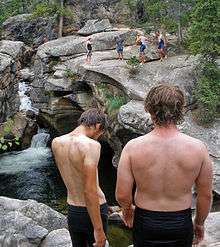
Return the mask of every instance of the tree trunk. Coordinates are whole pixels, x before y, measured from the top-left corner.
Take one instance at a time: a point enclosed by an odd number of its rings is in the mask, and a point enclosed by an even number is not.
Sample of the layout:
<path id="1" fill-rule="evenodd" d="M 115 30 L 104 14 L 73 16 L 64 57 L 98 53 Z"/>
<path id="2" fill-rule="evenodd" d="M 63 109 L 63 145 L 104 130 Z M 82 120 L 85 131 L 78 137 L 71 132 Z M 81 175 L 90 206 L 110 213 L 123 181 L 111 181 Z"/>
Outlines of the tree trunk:
<path id="1" fill-rule="evenodd" d="M 182 40 L 182 33 L 181 18 L 181 3 L 182 2 L 178 1 L 178 32 L 177 36 L 178 42 L 178 48 L 180 51 Z"/>
<path id="2" fill-rule="evenodd" d="M 62 12 L 61 16 L 60 14 L 59 23 L 59 28 L 58 37 L 62 37 L 63 31 L 63 18 L 64 20 L 63 16 L 64 2 L 64 0 L 60 0 L 60 5 Z"/>

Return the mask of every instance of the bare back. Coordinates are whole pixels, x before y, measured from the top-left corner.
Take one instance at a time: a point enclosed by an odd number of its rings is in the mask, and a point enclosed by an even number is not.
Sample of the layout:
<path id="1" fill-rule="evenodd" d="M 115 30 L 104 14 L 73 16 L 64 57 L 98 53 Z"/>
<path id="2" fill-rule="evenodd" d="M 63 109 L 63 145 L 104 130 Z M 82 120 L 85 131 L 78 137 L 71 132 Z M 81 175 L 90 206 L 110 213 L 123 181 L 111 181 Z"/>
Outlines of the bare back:
<path id="1" fill-rule="evenodd" d="M 162 211 L 177 211 L 191 207 L 192 197 L 192 187 L 199 174 L 203 160 L 202 143 L 198 140 L 177 132 L 173 135 L 169 136 L 159 136 L 152 132 L 147 135 L 138 138 L 132 141 L 129 153 L 131 165 L 131 169 L 137 186 L 135 197 L 135 202 L 137 206 L 144 209 Z"/>
<path id="2" fill-rule="evenodd" d="M 55 157 L 56 163 L 60 172 L 67 189 L 67 202 L 72 205 L 79 206 L 86 206 L 84 192 L 84 187 L 85 183 L 84 178 L 84 171 L 85 159 L 91 158 L 89 156 L 93 155 L 97 162 L 98 163 L 100 153 L 96 147 L 101 145 L 96 141 L 91 139 L 83 135 L 74 135 L 69 134 L 62 136 L 55 139 L 52 144 L 52 149 Z M 99 200 L 99 204 L 106 202 L 105 197 L 99 186 L 98 175 L 97 176 L 97 188 Z"/>

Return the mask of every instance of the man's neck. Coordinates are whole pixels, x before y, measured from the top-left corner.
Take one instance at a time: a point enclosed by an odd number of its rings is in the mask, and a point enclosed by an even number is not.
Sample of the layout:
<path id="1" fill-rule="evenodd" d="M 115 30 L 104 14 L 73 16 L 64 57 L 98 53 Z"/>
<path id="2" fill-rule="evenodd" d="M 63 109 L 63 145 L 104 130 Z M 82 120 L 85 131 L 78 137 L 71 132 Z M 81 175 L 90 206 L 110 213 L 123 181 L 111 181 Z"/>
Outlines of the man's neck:
<path id="1" fill-rule="evenodd" d="M 165 126 L 154 125 L 154 128 L 153 133 L 157 135 L 164 136 L 168 136 L 176 134 L 179 132 L 176 125 L 174 124 L 169 124 Z"/>
<path id="2" fill-rule="evenodd" d="M 79 126 L 71 132 L 70 131 L 70 135 L 84 135 L 91 138 L 90 129 L 88 127 L 81 125 Z"/>

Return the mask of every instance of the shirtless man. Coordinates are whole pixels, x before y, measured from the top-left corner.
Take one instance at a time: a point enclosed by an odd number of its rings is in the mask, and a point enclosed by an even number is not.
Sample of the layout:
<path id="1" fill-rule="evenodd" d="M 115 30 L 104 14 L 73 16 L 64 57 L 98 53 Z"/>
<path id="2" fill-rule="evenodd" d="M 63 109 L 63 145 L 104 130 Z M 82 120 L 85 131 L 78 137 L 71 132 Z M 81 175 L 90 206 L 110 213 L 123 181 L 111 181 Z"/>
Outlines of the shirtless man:
<path id="1" fill-rule="evenodd" d="M 89 246 L 102 247 L 105 245 L 108 216 L 108 209 L 105 197 L 99 186 L 97 168 L 100 156 L 101 145 L 96 141 L 100 135 L 102 135 L 107 126 L 107 120 L 105 114 L 104 114 L 96 108 L 85 111 L 81 116 L 79 120 L 79 125 L 76 129 L 69 133 L 60 137 L 55 138 L 52 143 L 52 148 L 57 165 L 67 189 L 68 217 L 68 224 L 73 247 L 85 247 Z"/>
<path id="2" fill-rule="evenodd" d="M 135 247 L 191 247 L 194 234 L 194 243 L 197 244 L 204 238 L 204 223 L 210 209 L 212 198 L 212 166 L 206 146 L 199 140 L 179 132 L 176 125 L 183 117 L 184 96 L 182 91 L 178 87 L 169 85 L 160 85 L 151 89 L 145 100 L 145 110 L 150 113 L 154 126 L 154 130 L 145 135 L 132 140 L 127 144 L 123 150 L 119 163 L 116 193 L 116 197 L 123 210 L 123 215 L 126 225 L 133 228 L 133 239 Z M 194 184 L 196 185 L 197 195 L 196 215 L 193 224 L 191 217 L 192 191 L 191 191 Z M 134 199 L 135 205 L 135 210 L 133 204 L 132 192 L 134 181 L 136 184 L 136 190 Z"/>

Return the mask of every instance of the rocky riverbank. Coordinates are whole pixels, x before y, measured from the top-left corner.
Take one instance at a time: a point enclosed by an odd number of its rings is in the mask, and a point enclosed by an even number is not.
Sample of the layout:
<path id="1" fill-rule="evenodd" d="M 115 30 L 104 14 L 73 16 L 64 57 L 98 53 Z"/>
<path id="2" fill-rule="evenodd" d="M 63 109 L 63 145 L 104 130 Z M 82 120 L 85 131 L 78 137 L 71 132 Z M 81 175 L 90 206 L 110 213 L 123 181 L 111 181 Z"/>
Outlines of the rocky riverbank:
<path id="1" fill-rule="evenodd" d="M 11 246 L 22 247 L 26 246 L 29 247 L 72 247 L 70 236 L 67 227 L 67 222 L 66 217 L 47 206 L 41 203 L 31 200 L 22 201 L 5 197 L 0 197 L 0 246 L 7 247 L 13 247 Z M 206 223 L 206 234 L 205 241 L 199 246 L 204 247 L 216 247 L 220 246 L 220 237 L 219 235 L 220 227 L 218 223 L 220 219 L 220 212 L 210 213 Z"/>

